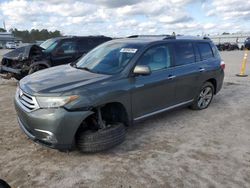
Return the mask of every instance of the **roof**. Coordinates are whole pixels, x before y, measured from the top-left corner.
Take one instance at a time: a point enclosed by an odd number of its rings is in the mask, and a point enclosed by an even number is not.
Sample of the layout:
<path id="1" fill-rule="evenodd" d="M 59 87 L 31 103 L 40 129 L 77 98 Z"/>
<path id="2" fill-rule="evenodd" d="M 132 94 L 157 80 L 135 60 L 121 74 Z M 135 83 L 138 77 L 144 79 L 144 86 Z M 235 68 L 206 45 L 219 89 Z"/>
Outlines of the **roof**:
<path id="1" fill-rule="evenodd" d="M 194 36 L 178 35 L 174 36 L 176 35 L 133 35 L 128 37 L 129 38 L 145 38 L 143 39 L 149 38 L 157 40 L 164 40 L 171 39 L 175 40 L 173 39 L 178 40 L 206 40 L 210 39 L 207 37 L 200 37 Z"/>
<path id="2" fill-rule="evenodd" d="M 53 39 L 65 39 L 80 38 L 108 38 L 112 39 L 109 37 L 101 35 L 96 35 L 98 36 L 66 36 L 56 37 Z"/>
<path id="3" fill-rule="evenodd" d="M 154 42 L 161 41 L 165 41 L 170 40 L 168 41 L 181 40 L 195 40 L 199 41 L 210 40 L 209 38 L 205 37 L 186 36 L 176 35 L 178 36 L 168 35 L 133 35 L 126 38 L 117 39 L 114 41 L 119 42 L 121 42 L 133 44 L 143 44 L 145 45 Z"/>

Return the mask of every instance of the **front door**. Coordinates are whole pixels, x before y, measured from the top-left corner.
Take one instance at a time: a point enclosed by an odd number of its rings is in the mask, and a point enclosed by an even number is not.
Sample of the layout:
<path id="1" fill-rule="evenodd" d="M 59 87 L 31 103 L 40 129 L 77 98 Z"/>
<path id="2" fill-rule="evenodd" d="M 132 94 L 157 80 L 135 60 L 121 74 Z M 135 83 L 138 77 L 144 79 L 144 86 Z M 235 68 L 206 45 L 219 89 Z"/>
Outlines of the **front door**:
<path id="1" fill-rule="evenodd" d="M 76 41 L 68 40 L 63 40 L 58 46 L 52 53 L 51 59 L 52 65 L 53 66 L 54 66 L 71 63 L 71 62 L 75 61 L 75 60 L 77 56 L 77 48 Z"/>
<path id="2" fill-rule="evenodd" d="M 156 112 L 168 107 L 174 104 L 175 92 L 175 80 L 172 74 L 173 71 L 171 67 L 173 61 L 171 53 L 171 49 L 170 45 L 165 45 L 160 45 L 154 46 L 148 49 L 140 58 L 137 63 L 137 65 L 147 65 L 151 70 L 151 74 L 144 76 L 135 76 L 131 78 L 131 82 L 134 86 L 131 93 L 132 105 L 132 110 L 135 121 L 155 113 Z"/>

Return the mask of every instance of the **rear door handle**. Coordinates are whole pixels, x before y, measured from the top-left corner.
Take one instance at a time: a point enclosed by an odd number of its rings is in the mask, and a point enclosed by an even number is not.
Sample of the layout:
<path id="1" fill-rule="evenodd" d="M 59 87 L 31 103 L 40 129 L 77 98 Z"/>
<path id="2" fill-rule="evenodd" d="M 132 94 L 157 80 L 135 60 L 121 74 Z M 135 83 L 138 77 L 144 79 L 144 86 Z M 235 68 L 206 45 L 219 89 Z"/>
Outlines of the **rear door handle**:
<path id="1" fill-rule="evenodd" d="M 172 80 L 173 79 L 177 77 L 173 75 L 169 75 L 168 78 L 168 79 Z"/>
<path id="2" fill-rule="evenodd" d="M 204 72 L 206 70 L 203 68 L 199 68 L 199 72 Z"/>

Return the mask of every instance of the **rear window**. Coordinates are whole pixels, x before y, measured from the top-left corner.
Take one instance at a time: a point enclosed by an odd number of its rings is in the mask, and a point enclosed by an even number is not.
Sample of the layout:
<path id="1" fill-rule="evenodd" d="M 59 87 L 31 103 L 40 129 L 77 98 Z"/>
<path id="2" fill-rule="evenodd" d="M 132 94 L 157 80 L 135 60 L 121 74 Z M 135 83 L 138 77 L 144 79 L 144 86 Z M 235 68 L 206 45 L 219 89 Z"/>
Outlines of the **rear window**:
<path id="1" fill-rule="evenodd" d="M 209 43 L 198 43 L 197 45 L 201 55 L 202 60 L 204 60 L 209 59 L 214 57 L 211 47 Z"/>
<path id="2" fill-rule="evenodd" d="M 175 55 L 176 55 L 175 60 L 176 60 L 175 63 L 176 66 L 188 64 L 193 63 L 195 62 L 195 58 L 193 46 L 191 42 L 179 42 L 174 45 Z"/>

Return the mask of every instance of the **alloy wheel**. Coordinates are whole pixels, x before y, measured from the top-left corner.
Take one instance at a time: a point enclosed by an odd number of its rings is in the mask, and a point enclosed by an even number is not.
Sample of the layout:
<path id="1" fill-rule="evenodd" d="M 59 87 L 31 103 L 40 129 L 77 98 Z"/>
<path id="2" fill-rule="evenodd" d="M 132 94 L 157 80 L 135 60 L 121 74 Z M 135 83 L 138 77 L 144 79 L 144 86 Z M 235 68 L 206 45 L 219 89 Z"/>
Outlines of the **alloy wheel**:
<path id="1" fill-rule="evenodd" d="M 208 106 L 210 103 L 213 97 L 213 91 L 211 87 L 207 86 L 208 87 L 203 88 L 201 92 L 200 93 L 198 100 L 198 106 L 200 109 L 204 109 L 204 108 L 208 107 Z"/>

